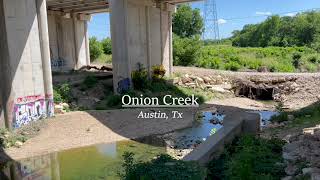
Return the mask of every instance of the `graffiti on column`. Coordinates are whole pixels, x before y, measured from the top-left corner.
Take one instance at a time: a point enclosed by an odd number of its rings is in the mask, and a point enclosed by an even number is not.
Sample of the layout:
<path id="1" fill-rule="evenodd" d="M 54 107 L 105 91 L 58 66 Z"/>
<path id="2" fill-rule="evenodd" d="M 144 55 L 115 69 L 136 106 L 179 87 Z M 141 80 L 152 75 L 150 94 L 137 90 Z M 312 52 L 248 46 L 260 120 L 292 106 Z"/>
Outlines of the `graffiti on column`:
<path id="1" fill-rule="evenodd" d="M 130 88 L 130 79 L 128 78 L 127 78 L 120 80 L 118 83 L 118 85 L 117 92 L 120 93 L 120 94 L 125 92 L 129 90 Z"/>
<path id="2" fill-rule="evenodd" d="M 60 68 L 65 66 L 66 64 L 65 65 L 65 60 L 61 58 L 55 59 L 52 58 L 51 61 L 51 67 L 54 68 Z"/>
<path id="3" fill-rule="evenodd" d="M 18 98 L 14 106 L 13 118 L 13 128 L 20 128 L 20 127 L 29 123 L 46 117 L 50 117 L 54 115 L 54 110 L 53 99 L 51 98 L 45 98 L 48 97 L 52 97 L 52 95 L 48 96 L 45 96 L 37 95 L 35 96 L 29 96 Z"/>

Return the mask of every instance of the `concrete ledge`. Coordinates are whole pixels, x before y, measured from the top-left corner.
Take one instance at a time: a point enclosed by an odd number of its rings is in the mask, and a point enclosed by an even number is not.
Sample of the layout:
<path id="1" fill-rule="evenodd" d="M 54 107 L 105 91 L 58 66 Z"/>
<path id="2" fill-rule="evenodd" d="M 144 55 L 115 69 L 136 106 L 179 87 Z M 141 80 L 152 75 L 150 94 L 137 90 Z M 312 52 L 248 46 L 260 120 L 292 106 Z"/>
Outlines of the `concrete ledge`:
<path id="1" fill-rule="evenodd" d="M 243 133 L 255 133 L 259 132 L 260 128 L 260 115 L 252 113 L 243 113 L 239 114 L 231 115 L 225 117 L 224 127 L 217 131 L 217 133 L 209 137 L 206 141 L 202 143 L 195 149 L 189 154 L 182 159 L 185 161 L 197 161 L 202 165 L 206 165 L 209 161 L 219 156 L 223 151 L 225 144 L 231 143 L 233 139 L 237 136 L 241 135 Z"/>

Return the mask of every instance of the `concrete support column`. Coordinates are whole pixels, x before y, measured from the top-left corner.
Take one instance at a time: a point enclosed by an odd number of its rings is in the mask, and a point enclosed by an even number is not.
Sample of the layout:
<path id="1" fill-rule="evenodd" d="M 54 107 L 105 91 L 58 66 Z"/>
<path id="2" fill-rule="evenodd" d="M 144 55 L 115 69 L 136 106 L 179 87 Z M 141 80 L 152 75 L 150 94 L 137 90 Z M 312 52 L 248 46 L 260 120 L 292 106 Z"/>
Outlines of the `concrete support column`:
<path id="1" fill-rule="evenodd" d="M 112 42 L 114 90 L 117 94 L 127 90 L 131 87 L 131 75 L 132 71 L 138 70 L 138 64 L 142 64 L 149 72 L 149 77 L 151 77 L 151 70 L 153 65 L 163 65 L 167 71 L 167 75 L 170 75 L 172 71 L 172 64 L 170 59 L 172 58 L 172 47 L 171 17 L 171 13 L 174 9 L 174 6 L 167 3 L 156 3 L 151 0 L 110 0 L 110 18 Z"/>
<path id="2" fill-rule="evenodd" d="M 35 0 L 0 0 L 0 54 L 1 56 L 0 61 L 1 67 L 0 67 L 2 110 L 4 116 L 5 126 L 9 129 L 18 128 L 31 122 L 44 118 L 53 113 L 52 98 L 52 91 L 50 65 L 48 49 L 48 37 L 46 23 L 46 9 L 45 0 L 41 1 Z M 47 98 L 47 94 L 51 94 L 51 98 Z"/>
<path id="3" fill-rule="evenodd" d="M 59 12 L 49 11 L 48 19 L 49 33 L 51 56 L 51 65 L 53 71 L 67 71 L 81 68 L 83 66 L 90 65 L 89 45 L 88 38 L 88 29 L 87 22 L 90 21 L 91 17 L 90 15 L 78 14 L 63 13 Z"/>
<path id="4" fill-rule="evenodd" d="M 42 61 L 43 79 L 45 95 L 46 103 L 46 115 L 47 117 L 51 117 L 54 115 L 53 94 L 52 76 L 51 67 L 50 52 L 49 41 L 48 24 L 47 9 L 46 0 L 36 0 L 37 9 L 37 13 L 39 28 L 40 44 Z"/>

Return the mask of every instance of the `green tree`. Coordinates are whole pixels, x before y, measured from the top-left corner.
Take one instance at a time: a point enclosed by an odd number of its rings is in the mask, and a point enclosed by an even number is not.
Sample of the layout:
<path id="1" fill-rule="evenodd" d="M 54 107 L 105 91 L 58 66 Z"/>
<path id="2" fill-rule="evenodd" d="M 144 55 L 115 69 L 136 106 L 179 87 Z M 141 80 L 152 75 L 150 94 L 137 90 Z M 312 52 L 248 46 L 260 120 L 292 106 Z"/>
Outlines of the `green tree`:
<path id="1" fill-rule="evenodd" d="M 194 65 L 198 59 L 200 54 L 201 50 L 202 43 L 200 39 L 200 36 L 196 36 L 191 38 L 182 38 L 176 35 L 174 35 L 173 48 L 173 52 L 174 62 L 173 60 L 174 65 L 179 65 L 183 66 Z"/>
<path id="2" fill-rule="evenodd" d="M 91 37 L 89 40 L 90 57 L 90 60 L 93 61 L 97 59 L 97 58 L 103 54 L 103 49 L 102 44 L 98 41 L 96 37 Z"/>
<path id="3" fill-rule="evenodd" d="M 177 35 L 184 38 L 185 37 L 192 37 L 196 35 L 201 35 L 204 29 L 204 24 L 203 19 L 200 14 L 200 10 L 198 9 L 192 9 L 190 5 L 186 4 L 179 6 L 177 11 L 174 15 L 173 20 L 173 32 Z"/>
<path id="4" fill-rule="evenodd" d="M 314 11 L 309 12 L 301 13 L 293 17 L 283 16 L 285 17 L 273 16 L 269 17 L 268 19 L 261 23 L 252 25 L 246 25 L 242 30 L 233 32 L 232 42 L 233 46 L 248 47 L 255 47 L 278 46 L 284 47 L 293 46 L 307 46 L 319 50 L 319 44 L 320 24 L 320 12 Z"/>
<path id="5" fill-rule="evenodd" d="M 112 46 L 111 39 L 110 38 L 106 38 L 102 40 L 101 43 L 102 44 L 104 53 L 108 55 L 112 54 Z"/>

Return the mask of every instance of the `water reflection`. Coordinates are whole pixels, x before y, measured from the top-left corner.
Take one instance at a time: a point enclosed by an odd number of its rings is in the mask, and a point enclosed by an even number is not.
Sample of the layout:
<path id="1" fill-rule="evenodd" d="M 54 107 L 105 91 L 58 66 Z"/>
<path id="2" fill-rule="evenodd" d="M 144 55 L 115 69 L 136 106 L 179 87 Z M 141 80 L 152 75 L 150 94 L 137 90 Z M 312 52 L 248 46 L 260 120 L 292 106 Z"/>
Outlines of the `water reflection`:
<path id="1" fill-rule="evenodd" d="M 124 141 L 107 144 L 104 144 L 74 149 L 26 159 L 16 162 L 9 162 L 5 164 L 0 175 L 0 180 L 58 180 L 62 179 L 65 180 L 110 179 L 120 179 L 118 174 L 121 170 L 122 158 L 123 153 L 127 151 L 135 153 L 135 158 L 140 161 L 148 161 L 160 154 L 165 153 L 165 148 L 163 147 L 144 144 L 133 141 Z"/>

